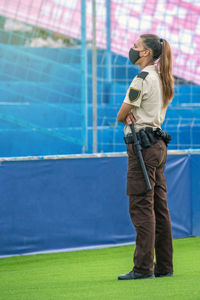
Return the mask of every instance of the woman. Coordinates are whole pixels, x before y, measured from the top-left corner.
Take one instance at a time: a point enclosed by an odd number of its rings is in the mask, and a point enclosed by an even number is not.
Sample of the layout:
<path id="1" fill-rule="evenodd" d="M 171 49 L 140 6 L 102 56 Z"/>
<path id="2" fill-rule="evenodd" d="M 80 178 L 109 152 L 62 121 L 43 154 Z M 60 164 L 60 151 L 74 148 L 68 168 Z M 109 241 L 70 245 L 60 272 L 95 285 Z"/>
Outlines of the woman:
<path id="1" fill-rule="evenodd" d="M 134 254 L 134 266 L 131 272 L 118 276 L 118 280 L 150 278 L 173 275 L 172 249 L 172 239 L 171 224 L 166 197 L 166 183 L 164 175 L 164 170 L 166 161 L 167 153 L 166 147 L 169 140 L 165 139 L 166 135 L 160 128 L 164 120 L 168 104 L 172 100 L 174 92 L 173 89 L 174 83 L 172 73 L 172 55 L 169 43 L 164 39 L 160 39 L 157 35 L 149 34 L 143 34 L 135 43 L 129 52 L 129 57 L 132 63 L 140 66 L 142 72 L 134 78 L 127 92 L 126 96 L 117 116 L 118 121 L 125 124 L 125 134 L 130 135 L 130 128 L 128 124 L 134 123 L 138 138 L 142 145 L 142 152 L 147 171 L 151 184 L 152 190 L 147 190 L 143 175 L 135 149 L 133 144 L 127 144 L 128 162 L 127 185 L 127 193 L 129 196 L 129 211 L 131 219 L 136 231 L 136 246 Z M 155 249 L 156 262 L 154 265 L 154 250 Z"/>

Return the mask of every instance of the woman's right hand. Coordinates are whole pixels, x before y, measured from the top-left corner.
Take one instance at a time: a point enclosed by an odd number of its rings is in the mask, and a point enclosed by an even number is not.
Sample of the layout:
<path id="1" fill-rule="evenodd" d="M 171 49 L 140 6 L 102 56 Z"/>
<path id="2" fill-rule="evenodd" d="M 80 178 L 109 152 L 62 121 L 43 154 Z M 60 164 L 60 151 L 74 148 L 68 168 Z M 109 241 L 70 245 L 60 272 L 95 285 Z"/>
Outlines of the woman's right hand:
<path id="1" fill-rule="evenodd" d="M 133 112 L 129 112 L 126 118 L 126 121 L 127 125 L 134 124 L 136 124 L 136 120 L 133 114 L 131 113 Z"/>

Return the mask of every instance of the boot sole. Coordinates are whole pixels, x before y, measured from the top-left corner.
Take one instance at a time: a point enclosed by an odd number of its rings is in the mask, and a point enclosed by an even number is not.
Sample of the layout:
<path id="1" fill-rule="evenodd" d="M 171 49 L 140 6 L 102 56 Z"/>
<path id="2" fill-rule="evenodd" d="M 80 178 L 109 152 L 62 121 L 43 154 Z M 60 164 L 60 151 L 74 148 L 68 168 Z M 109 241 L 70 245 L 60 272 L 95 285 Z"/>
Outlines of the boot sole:
<path id="1" fill-rule="evenodd" d="M 155 275 L 156 278 L 163 277 L 173 277 L 175 275 L 171 274 L 167 274 L 165 275 Z"/>
<path id="2" fill-rule="evenodd" d="M 131 280 L 144 279 L 153 279 L 156 277 L 153 275 L 148 277 L 143 277 L 129 278 L 119 278 L 118 276 L 118 280 Z"/>

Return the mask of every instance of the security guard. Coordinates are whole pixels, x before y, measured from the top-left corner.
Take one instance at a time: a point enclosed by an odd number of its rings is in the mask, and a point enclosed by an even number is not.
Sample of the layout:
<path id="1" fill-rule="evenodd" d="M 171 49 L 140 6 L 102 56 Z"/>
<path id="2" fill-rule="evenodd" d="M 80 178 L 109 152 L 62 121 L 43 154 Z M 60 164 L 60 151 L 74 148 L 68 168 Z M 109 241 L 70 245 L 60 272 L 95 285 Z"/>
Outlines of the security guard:
<path id="1" fill-rule="evenodd" d="M 173 275 L 173 266 L 172 257 L 173 253 L 171 224 L 166 197 L 166 183 L 164 174 L 164 170 L 167 156 L 167 144 L 170 139 L 168 135 L 161 130 L 161 125 L 164 121 L 168 103 L 172 100 L 174 91 L 173 89 L 174 83 L 172 73 L 172 55 L 169 43 L 164 39 L 160 39 L 157 35 L 151 34 L 141 35 L 129 52 L 129 58 L 133 64 L 139 65 L 141 69 L 141 73 L 134 78 L 127 92 L 126 96 L 117 116 L 118 121 L 125 124 L 125 133 L 127 137 L 130 133 L 130 128 L 128 124 L 134 123 L 138 138 L 142 146 L 142 153 L 152 188 L 151 192 L 147 190 L 140 164 L 133 144 L 127 144 L 128 163 L 127 184 L 127 195 L 129 195 L 129 211 L 131 219 L 136 231 L 136 246 L 133 260 L 134 266 L 130 273 L 118 276 L 118 280 L 137 279 L 171 276 Z M 154 264 L 154 249 L 155 251 L 156 262 Z"/>

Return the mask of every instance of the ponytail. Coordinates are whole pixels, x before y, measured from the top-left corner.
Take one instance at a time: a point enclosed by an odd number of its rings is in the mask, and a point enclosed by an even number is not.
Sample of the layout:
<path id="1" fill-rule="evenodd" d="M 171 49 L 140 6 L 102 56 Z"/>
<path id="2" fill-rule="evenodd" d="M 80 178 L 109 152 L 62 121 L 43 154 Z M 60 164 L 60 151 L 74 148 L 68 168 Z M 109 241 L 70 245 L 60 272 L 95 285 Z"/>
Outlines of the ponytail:
<path id="1" fill-rule="evenodd" d="M 166 107 L 168 106 L 168 102 L 171 101 L 174 95 L 174 79 L 172 73 L 172 52 L 169 44 L 164 38 L 162 41 L 162 52 L 159 59 L 158 66 L 160 71 L 160 75 L 163 87 L 163 93 L 164 107 Z"/>
<path id="2" fill-rule="evenodd" d="M 172 99 L 174 95 L 174 79 L 172 73 L 172 52 L 169 43 L 164 39 L 160 39 L 157 35 L 151 34 L 144 34 L 140 36 L 143 40 L 144 45 L 152 50 L 152 55 L 153 61 L 157 61 L 158 59 L 158 68 L 160 72 L 160 76 L 163 88 L 163 105 L 165 108 L 169 105 L 168 104 Z"/>

